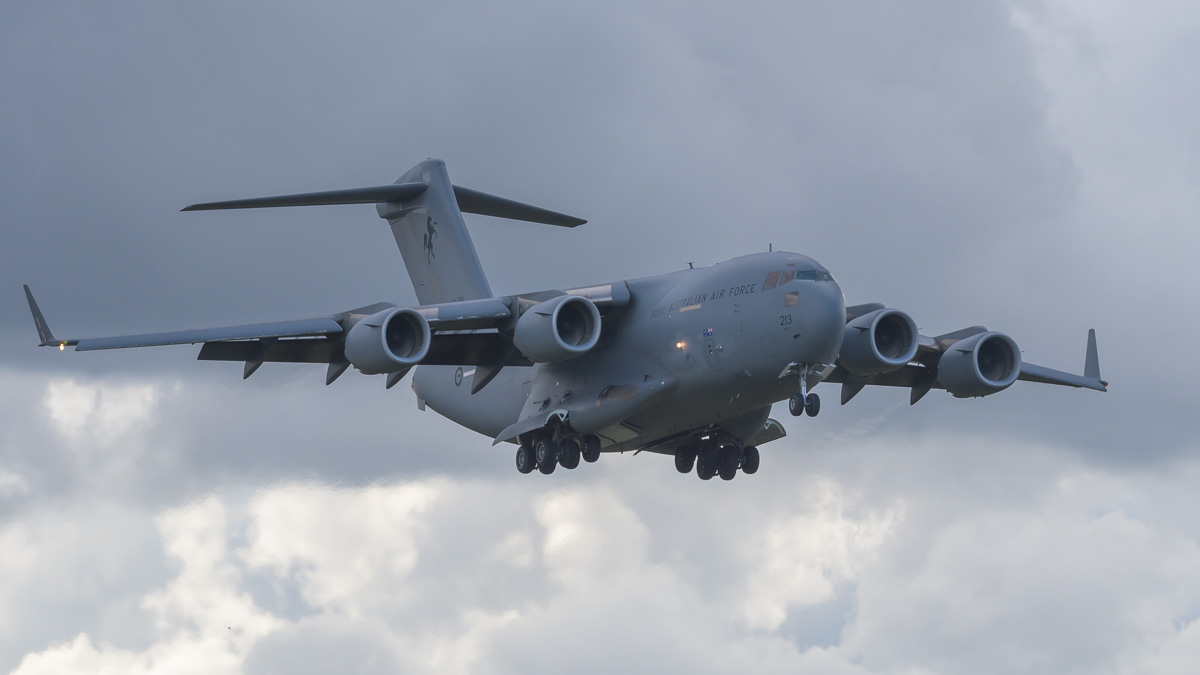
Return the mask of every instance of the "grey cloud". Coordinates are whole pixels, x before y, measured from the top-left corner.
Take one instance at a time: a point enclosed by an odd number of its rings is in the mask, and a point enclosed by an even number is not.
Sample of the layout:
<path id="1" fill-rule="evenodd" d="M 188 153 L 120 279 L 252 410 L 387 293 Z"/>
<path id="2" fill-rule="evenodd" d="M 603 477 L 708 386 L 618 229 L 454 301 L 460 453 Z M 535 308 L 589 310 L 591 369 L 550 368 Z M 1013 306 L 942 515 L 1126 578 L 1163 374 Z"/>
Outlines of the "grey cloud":
<path id="1" fill-rule="evenodd" d="M 497 671 L 562 665 L 667 664 L 713 669 L 753 661 L 764 669 L 964 671 L 992 658 L 997 673 L 1031 663 L 1136 671 L 1156 652 L 1164 670 L 1189 648 L 1188 614 L 1166 596 L 1195 600 L 1194 580 L 1170 566 L 1191 564 L 1195 382 L 1186 375 L 1192 286 L 1195 157 L 1186 41 L 1177 30 L 1195 17 L 1145 13 L 1135 31 L 1083 8 L 933 1 L 904 4 L 699 7 L 691 5 L 329 6 L 3 6 L 0 18 L 0 199 L 6 223 L 0 236 L 0 432 L 0 535 L 77 533 L 73 541 L 29 549 L 46 564 L 14 575 L 28 619 L 0 657 L 6 665 L 84 632 L 94 643 L 141 652 L 152 638 L 139 598 L 174 577 L 150 527 L 154 515 L 218 492 L 235 513 L 256 494 L 301 480 L 359 490 L 396 480 L 445 480 L 455 498 L 430 514 L 407 596 L 372 619 L 344 620 L 303 599 L 299 576 L 237 562 L 239 588 L 287 624 L 254 646 L 246 669 L 263 670 L 355 652 L 360 667 L 418 667 L 395 646 L 425 616 L 437 617 L 436 638 L 485 650 Z M 369 207 L 180 215 L 191 201 L 378 184 L 430 154 L 446 158 L 455 182 L 589 218 L 577 231 L 477 218 L 469 225 L 494 288 L 501 293 L 646 275 L 767 247 L 803 250 L 830 266 L 853 302 L 879 300 L 909 311 L 929 334 L 980 322 L 1014 335 L 1032 362 L 1077 371 L 1087 327 L 1097 327 L 1109 395 L 1020 385 L 994 398 L 962 402 L 936 393 L 909 409 L 905 390 L 869 392 L 812 420 L 786 417 L 790 437 L 764 448 L 764 471 L 726 485 L 678 475 L 662 456 L 613 457 L 550 477 L 515 475 L 510 450 L 416 409 L 410 391 L 351 373 L 324 388 L 321 368 L 269 365 L 245 383 L 236 364 L 196 363 L 193 347 L 93 355 L 38 350 L 19 284 L 30 283 L 59 334 L 103 334 L 288 318 L 413 297 L 390 236 Z M 731 625 L 772 530 L 791 548 L 827 486 L 837 485 L 846 523 L 900 518 L 874 563 L 860 561 L 818 601 L 792 588 L 777 629 Z M 645 535 L 633 566 L 661 584 L 603 580 L 584 590 L 548 580 L 538 508 L 553 488 L 571 495 L 610 492 Z M 468 606 L 493 614 L 518 607 L 521 619 L 476 634 L 455 621 Z M 65 427 L 46 412 L 52 386 L 74 381 L 79 406 Z M 582 626 L 541 654 L 527 646 L 566 622 Z M 62 578 L 95 581 L 39 608 Z M 595 516 L 597 530 L 631 523 L 608 509 Z M 1065 498 L 1064 479 L 1092 485 L 1087 496 Z M 141 386 L 158 397 L 130 419 Z M 246 546 L 248 534 L 231 524 L 231 551 Z M 984 617 L 955 633 L 963 613 Z M 630 614 L 658 621 L 638 631 Z M 86 563 L 107 546 L 93 577 Z M 1111 551 L 1106 540 L 1146 551 Z"/>

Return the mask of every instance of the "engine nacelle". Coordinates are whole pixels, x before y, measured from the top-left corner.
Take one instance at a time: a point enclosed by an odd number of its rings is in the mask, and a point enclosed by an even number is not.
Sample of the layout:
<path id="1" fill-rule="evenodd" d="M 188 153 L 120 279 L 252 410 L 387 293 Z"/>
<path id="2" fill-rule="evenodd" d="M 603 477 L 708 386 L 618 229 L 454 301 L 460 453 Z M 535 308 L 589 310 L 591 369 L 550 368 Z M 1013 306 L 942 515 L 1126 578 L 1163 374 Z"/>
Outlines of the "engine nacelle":
<path id="1" fill-rule="evenodd" d="M 1014 340 L 1005 334 L 997 332 L 986 332 L 965 339 L 953 344 L 939 359 L 937 376 L 939 381 L 952 395 L 962 398 L 986 396 L 1004 390 L 1015 382 L 1021 371 L 1021 359 L 1020 352 Z"/>
<path id="2" fill-rule="evenodd" d="M 526 311 L 517 322 L 513 339 L 515 347 L 532 362 L 558 362 L 580 356 L 595 347 L 600 337 L 601 318 L 599 311 L 593 302 L 580 296 L 563 295 L 538 304 Z"/>
<path id="3" fill-rule="evenodd" d="M 392 308 L 373 314 L 355 323 L 346 335 L 344 350 L 346 357 L 353 366 L 364 374 L 377 374 L 388 373 L 408 368 L 417 364 L 424 359 L 430 347 L 431 331 L 427 320 L 417 311 L 407 308 Z"/>
<path id="4" fill-rule="evenodd" d="M 865 376 L 887 373 L 903 367 L 915 357 L 918 348 L 919 332 L 914 320 L 906 313 L 893 309 L 880 309 L 856 318 L 846 325 L 838 361 L 842 367 L 854 374 Z"/>

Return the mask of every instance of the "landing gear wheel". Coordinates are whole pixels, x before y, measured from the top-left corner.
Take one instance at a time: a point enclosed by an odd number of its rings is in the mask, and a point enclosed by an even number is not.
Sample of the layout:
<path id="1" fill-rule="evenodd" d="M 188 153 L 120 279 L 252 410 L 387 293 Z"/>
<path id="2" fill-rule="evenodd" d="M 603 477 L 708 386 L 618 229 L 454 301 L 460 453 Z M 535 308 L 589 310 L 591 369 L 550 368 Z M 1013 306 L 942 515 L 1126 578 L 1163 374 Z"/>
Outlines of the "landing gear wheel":
<path id="1" fill-rule="evenodd" d="M 675 456 L 675 467 L 679 473 L 686 474 L 691 472 L 696 461 L 697 454 L 693 446 L 684 446 L 677 450 Z"/>
<path id="2" fill-rule="evenodd" d="M 805 399 L 804 404 L 804 412 L 810 417 L 816 417 L 820 410 L 820 401 L 819 396 L 814 393 L 809 393 Z"/>
<path id="3" fill-rule="evenodd" d="M 562 467 L 569 470 L 574 469 L 579 465 L 581 454 L 579 443 L 572 439 L 566 439 L 560 445 L 560 451 L 559 462 Z"/>
<path id="4" fill-rule="evenodd" d="M 701 480 L 709 480 L 716 474 L 716 463 L 717 453 L 707 448 L 703 448 L 698 454 L 696 462 L 696 473 Z"/>
<path id="5" fill-rule="evenodd" d="M 557 464 L 557 448 L 551 439 L 542 436 L 538 438 L 535 444 L 535 455 L 540 472 L 547 475 L 553 473 Z"/>
<path id="6" fill-rule="evenodd" d="M 581 450 L 582 458 L 589 463 L 593 463 L 598 460 L 600 453 L 600 441 L 598 437 L 594 435 L 589 435 L 583 438 L 583 444 Z"/>
<path id="7" fill-rule="evenodd" d="M 718 472 L 721 478 L 726 481 L 731 480 L 735 477 L 739 459 L 739 454 L 737 446 L 726 446 L 720 450 L 718 465 Z"/>
<path id="8" fill-rule="evenodd" d="M 789 411 L 792 416 L 801 416 L 805 411 L 805 400 L 799 393 L 795 393 L 789 398 L 788 405 Z"/>
<path id="9" fill-rule="evenodd" d="M 760 462 L 760 453 L 756 446 L 746 446 L 743 451 L 742 468 L 743 473 L 748 474 L 753 474 L 757 472 Z"/>
<path id="10" fill-rule="evenodd" d="M 533 449 L 525 445 L 520 445 L 516 453 L 516 466 L 518 471 L 523 474 L 527 474 L 533 471 L 536 466 Z"/>

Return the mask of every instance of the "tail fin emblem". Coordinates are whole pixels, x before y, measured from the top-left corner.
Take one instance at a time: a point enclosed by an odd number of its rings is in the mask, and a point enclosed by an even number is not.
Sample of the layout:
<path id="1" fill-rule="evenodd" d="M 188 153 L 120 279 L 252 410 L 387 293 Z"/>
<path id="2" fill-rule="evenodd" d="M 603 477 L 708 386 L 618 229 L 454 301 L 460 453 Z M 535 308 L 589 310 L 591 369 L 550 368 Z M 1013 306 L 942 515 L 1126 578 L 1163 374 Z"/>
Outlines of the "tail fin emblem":
<path id="1" fill-rule="evenodd" d="M 437 222 L 432 220 L 432 217 L 427 217 L 427 231 L 424 236 L 424 241 L 423 245 L 427 255 L 427 263 L 431 263 L 432 257 L 436 257 L 434 250 L 434 240 L 437 236 Z"/>

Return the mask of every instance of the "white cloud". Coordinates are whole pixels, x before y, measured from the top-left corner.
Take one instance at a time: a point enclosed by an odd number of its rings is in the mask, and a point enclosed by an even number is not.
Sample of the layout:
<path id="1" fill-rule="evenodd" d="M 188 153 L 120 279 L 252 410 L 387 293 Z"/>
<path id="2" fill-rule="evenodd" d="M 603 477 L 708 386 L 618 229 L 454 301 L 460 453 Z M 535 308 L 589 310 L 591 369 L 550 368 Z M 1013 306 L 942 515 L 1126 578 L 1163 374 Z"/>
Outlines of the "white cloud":
<path id="1" fill-rule="evenodd" d="M 295 576 L 302 595 L 311 606 L 355 616 L 403 603 L 411 573 L 419 557 L 418 540 L 426 535 L 428 524 L 423 516 L 440 496 L 440 481 L 341 489 L 317 484 L 295 484 L 266 490 L 248 506 L 250 544 L 241 554 L 248 566 L 269 568 L 280 580 Z"/>
<path id="2" fill-rule="evenodd" d="M 282 622 L 257 607 L 241 587 L 243 573 L 230 562 L 224 506 L 215 496 L 202 501 L 165 512 L 155 519 L 166 550 L 180 565 L 177 575 L 165 586 L 152 591 L 143 597 L 141 604 L 154 618 L 154 641 L 146 650 L 136 651 L 105 643 L 95 644 L 90 636 L 83 632 L 70 641 L 26 656 L 15 670 L 15 674 L 116 672 L 137 673 L 239 673 L 242 659 L 247 649 Z M 84 545 L 74 552 L 86 554 L 93 549 Z"/>
<path id="3" fill-rule="evenodd" d="M 141 511 L 99 500 L 80 504 L 51 504 L 31 512 L 5 518 L 0 524 L 0 633 L 0 658 L 15 659 L 35 645 L 66 639 L 83 629 L 100 631 L 122 641 L 139 641 L 138 633 L 145 628 L 135 601 L 162 580 L 161 546 L 151 521 Z"/>
<path id="4" fill-rule="evenodd" d="M 902 515 L 902 509 L 896 508 L 880 513 L 853 514 L 856 500 L 830 479 L 817 479 L 804 494 L 812 497 L 800 514 L 789 514 L 767 523 L 763 531 L 746 544 L 745 563 L 748 568 L 743 591 L 745 620 L 754 628 L 777 629 L 791 609 L 818 604 L 833 599 L 838 585 L 853 582 L 865 562 L 875 554 Z"/>
<path id="5" fill-rule="evenodd" d="M 951 518 L 931 532 L 927 549 L 915 563 L 885 554 L 861 572 L 856 619 L 847 628 L 843 647 L 871 667 L 922 666 L 949 672 L 969 667 L 975 672 L 1105 672 L 1127 653 L 1151 653 L 1179 638 L 1177 625 L 1200 609 L 1200 548 L 1190 538 L 1131 516 L 1123 510 L 1130 485 L 1114 477 L 1071 472 L 1038 504 Z M 896 537 L 912 536 L 902 529 Z"/>
<path id="6" fill-rule="evenodd" d="M 87 442 L 101 449 L 109 449 L 122 437 L 136 427 L 147 422 L 153 415 L 162 393 L 158 385 L 153 383 L 124 384 L 84 384 L 73 379 L 53 380 L 47 385 L 43 400 L 43 405 L 56 430 L 68 439 L 77 443 Z"/>
<path id="7" fill-rule="evenodd" d="M 153 642 L 141 650 L 124 647 L 86 632 L 24 657 L 17 674 L 113 669 L 137 672 L 238 672 L 244 663 L 254 671 L 269 671 L 283 664 L 330 664 L 338 655 L 370 672 L 395 666 L 430 672 L 508 671 L 540 653 L 559 667 L 586 666 L 600 649 L 618 648 L 629 666 L 645 659 L 666 665 L 683 656 L 698 667 L 719 670 L 747 657 L 769 669 L 818 657 L 818 651 L 804 657 L 784 638 L 747 634 L 720 597 L 709 598 L 669 566 L 650 559 L 651 525 L 615 490 L 602 484 L 564 491 L 549 485 L 530 492 L 525 482 L 478 483 L 441 478 L 353 488 L 294 482 L 272 487 L 243 502 L 211 495 L 155 517 L 165 553 L 179 568 L 168 583 L 145 594 L 139 603 L 155 625 Z M 865 526 L 825 498 L 765 522 L 771 530 L 821 522 L 823 541 L 853 541 Z M 265 572 L 277 589 L 293 589 L 315 613 L 292 620 L 255 602 L 245 589 L 250 579 Z M 473 511 L 486 535 L 463 539 L 454 529 L 462 507 Z M 807 583 L 824 584 L 853 579 L 854 569 L 807 569 Z M 30 554 L 10 576 L 38 578 L 38 550 L 22 545 Z M 552 634 L 553 650 L 529 649 Z M 705 637 L 700 649 L 693 644 L 696 630 Z M 725 645 L 731 654 L 709 662 Z M 425 612 L 431 598 L 444 606 Z M 244 538 L 245 545 L 234 551 L 230 542 Z M 531 594 L 527 578 L 543 588 Z M 745 545 L 747 537 L 734 537 L 730 544 Z M 88 550 L 68 548 L 72 557 Z"/>

